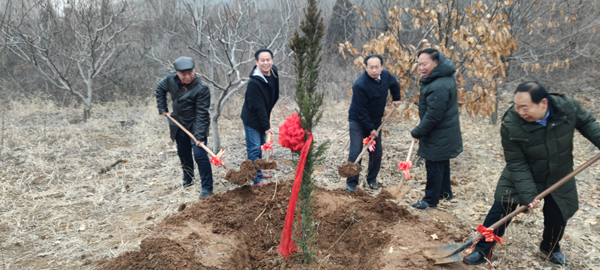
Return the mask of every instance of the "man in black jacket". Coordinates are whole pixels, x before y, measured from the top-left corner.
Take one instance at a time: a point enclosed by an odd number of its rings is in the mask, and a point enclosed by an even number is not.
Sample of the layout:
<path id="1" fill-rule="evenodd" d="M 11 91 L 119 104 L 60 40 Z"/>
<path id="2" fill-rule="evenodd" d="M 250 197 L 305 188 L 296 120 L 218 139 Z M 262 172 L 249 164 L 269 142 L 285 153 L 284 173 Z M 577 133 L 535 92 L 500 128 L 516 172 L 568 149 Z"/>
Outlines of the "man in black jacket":
<path id="1" fill-rule="evenodd" d="M 388 95 L 388 88 L 393 100 L 393 106 L 397 108 L 400 104 L 400 86 L 395 77 L 385 70 L 383 64 L 383 58 L 379 55 L 369 55 L 364 59 L 365 68 L 365 72 L 357 79 L 352 88 L 353 92 L 352 101 L 349 111 L 349 123 L 350 145 L 348 161 L 354 162 L 362 150 L 364 138 L 370 136 L 375 137 L 375 152 L 369 152 L 369 160 L 367 182 L 372 189 L 378 189 L 378 185 L 376 179 L 380 169 L 382 154 L 382 148 L 381 139 L 377 130 L 381 123 L 385 108 Z M 347 192 L 354 192 L 357 185 L 359 175 L 347 179 Z"/>
<path id="2" fill-rule="evenodd" d="M 175 72 L 171 72 L 159 82 L 156 88 L 156 96 L 159 113 L 166 116 L 168 114 L 167 97 L 167 93 L 171 94 L 173 112 L 171 116 L 178 121 L 189 131 L 193 134 L 197 141 L 193 142 L 191 138 L 173 122 L 169 120 L 170 133 L 171 139 L 176 141 L 178 154 L 182 165 L 183 173 L 183 187 L 187 187 L 193 185 L 194 175 L 194 168 L 193 159 L 195 159 L 199 169 L 201 179 L 202 191 L 200 195 L 201 199 L 213 193 L 213 180 L 211 167 L 207 152 L 199 146 L 205 144 L 208 136 L 209 119 L 210 93 L 208 86 L 198 78 L 194 70 L 195 65 L 193 59 L 188 57 L 181 57 L 174 61 Z"/>
<path id="3" fill-rule="evenodd" d="M 419 146 L 418 155 L 426 159 L 427 181 L 425 195 L 422 200 L 414 204 L 413 207 L 423 210 L 429 207 L 436 207 L 440 200 L 451 200 L 453 196 L 451 185 L 449 159 L 457 157 L 463 151 L 462 138 L 460 127 L 459 112 L 457 96 L 457 89 L 453 75 L 456 71 L 456 67 L 453 61 L 436 50 L 430 48 L 419 51 L 418 68 L 422 76 L 420 80 L 421 87 L 419 99 L 419 112 L 420 122 L 418 126 L 411 131 L 412 137 L 419 140 Z"/>
<path id="4" fill-rule="evenodd" d="M 241 115 L 244 127 L 247 152 L 247 158 L 253 161 L 262 157 L 261 145 L 265 144 L 267 134 L 273 134 L 270 125 L 270 118 L 271 112 L 279 97 L 279 80 L 277 74 L 277 68 L 273 64 L 273 53 L 268 49 L 261 49 L 255 52 L 255 59 L 256 65 L 251 71 Z M 256 170 L 259 174 L 257 178 L 253 179 L 253 183 L 259 186 L 264 185 L 263 174 L 260 170 Z M 265 174 L 264 177 L 270 177 Z"/>

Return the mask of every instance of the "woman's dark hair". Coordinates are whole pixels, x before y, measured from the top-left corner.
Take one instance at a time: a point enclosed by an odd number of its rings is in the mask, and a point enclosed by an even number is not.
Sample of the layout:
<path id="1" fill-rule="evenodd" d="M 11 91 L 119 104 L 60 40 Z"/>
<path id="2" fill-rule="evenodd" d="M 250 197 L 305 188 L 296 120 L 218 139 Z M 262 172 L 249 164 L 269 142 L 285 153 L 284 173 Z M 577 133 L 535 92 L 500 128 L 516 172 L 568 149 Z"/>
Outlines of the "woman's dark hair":
<path id="1" fill-rule="evenodd" d="M 271 57 L 272 58 L 273 58 L 273 54 L 271 50 L 267 49 L 260 49 L 255 52 L 255 59 L 256 61 L 260 60 L 258 58 L 259 54 L 263 52 L 267 52 L 270 53 Z"/>
<path id="2" fill-rule="evenodd" d="M 514 93 L 523 92 L 527 92 L 530 94 L 532 102 L 536 104 L 538 104 L 545 98 L 549 100 L 549 95 L 546 89 L 541 83 L 534 81 L 526 81 L 517 86 L 517 87 Z"/>
<path id="3" fill-rule="evenodd" d="M 383 59 L 381 55 L 375 54 L 371 54 L 366 57 L 365 56 L 364 62 L 365 66 L 367 65 L 367 61 L 372 58 L 375 57 L 379 59 L 380 60 L 380 64 L 383 65 Z"/>
<path id="4" fill-rule="evenodd" d="M 434 49 L 429 48 L 420 51 L 417 56 L 419 57 L 422 53 L 428 54 L 433 61 L 438 61 L 439 59 L 439 51 L 438 51 Z"/>

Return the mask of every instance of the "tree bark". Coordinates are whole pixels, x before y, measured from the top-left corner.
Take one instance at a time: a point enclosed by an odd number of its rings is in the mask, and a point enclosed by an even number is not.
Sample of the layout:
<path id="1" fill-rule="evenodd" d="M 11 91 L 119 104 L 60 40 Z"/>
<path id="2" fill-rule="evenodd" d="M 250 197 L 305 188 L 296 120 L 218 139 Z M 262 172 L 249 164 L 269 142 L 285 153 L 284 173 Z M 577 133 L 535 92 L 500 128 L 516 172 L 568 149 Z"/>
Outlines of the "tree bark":
<path id="1" fill-rule="evenodd" d="M 220 142 L 220 138 L 218 126 L 218 121 L 220 114 L 220 112 L 216 112 L 214 109 L 212 112 L 211 110 L 211 121 L 212 141 L 212 146 L 213 144 L 212 151 L 215 153 L 219 153 L 217 152 L 221 149 Z"/>
<path id="2" fill-rule="evenodd" d="M 494 111 L 490 116 L 490 124 L 492 125 L 496 125 L 498 116 L 498 99 L 499 101 L 497 90 L 496 92 L 496 97 L 494 103 Z"/>

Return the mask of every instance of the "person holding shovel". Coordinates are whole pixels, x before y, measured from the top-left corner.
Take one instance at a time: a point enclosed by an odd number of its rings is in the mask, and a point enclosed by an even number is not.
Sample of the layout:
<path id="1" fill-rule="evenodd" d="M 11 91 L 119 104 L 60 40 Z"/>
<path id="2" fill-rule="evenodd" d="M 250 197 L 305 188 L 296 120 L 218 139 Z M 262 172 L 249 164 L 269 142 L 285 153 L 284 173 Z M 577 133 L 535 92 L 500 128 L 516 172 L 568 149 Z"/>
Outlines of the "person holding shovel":
<path id="1" fill-rule="evenodd" d="M 197 162 L 201 180 L 202 190 L 200 197 L 201 199 L 213 193 L 213 178 L 211 165 L 206 151 L 199 146 L 205 144 L 208 136 L 209 119 L 210 93 L 208 86 L 200 80 L 194 69 L 195 65 L 194 60 L 189 57 L 180 57 L 173 62 L 176 72 L 171 72 L 159 82 L 156 88 L 156 97 L 159 113 L 164 116 L 168 115 L 167 96 L 169 92 L 171 96 L 173 112 L 171 114 L 172 117 L 193 134 L 197 141 L 196 142 L 173 122 L 169 120 L 170 133 L 171 139 L 177 141 L 177 152 L 182 165 L 183 175 L 183 181 L 182 186 L 187 187 L 193 185 L 194 175 L 194 168 L 193 159 Z"/>
<path id="2" fill-rule="evenodd" d="M 255 52 L 255 66 L 251 71 L 245 95 L 244 103 L 242 108 L 241 117 L 244 126 L 247 154 L 247 158 L 253 162 L 257 159 L 262 158 L 262 152 L 260 147 L 266 143 L 267 134 L 273 134 L 270 125 L 270 119 L 271 112 L 279 97 L 279 80 L 277 72 L 277 67 L 273 65 L 273 53 L 268 49 L 260 49 Z M 257 170 L 259 176 L 252 180 L 255 185 L 262 186 L 265 184 L 262 177 L 267 178 L 271 176 L 263 174 L 261 170 Z"/>
<path id="3" fill-rule="evenodd" d="M 500 130 L 506 165 L 497 184 L 493 204 L 483 224 L 487 228 L 521 205 L 528 205 L 528 211 L 536 208 L 540 201 L 533 198 L 573 171 L 573 138 L 576 129 L 596 146 L 600 148 L 600 125 L 589 112 L 583 109 L 577 101 L 562 94 L 549 94 L 541 82 L 529 81 L 519 85 L 514 94 L 514 103 L 503 116 Z M 567 261 L 559 243 L 563 235 L 568 219 L 573 216 L 578 209 L 578 197 L 575 180 L 572 178 L 543 199 L 544 228 L 540 245 L 540 258 L 559 265 L 566 265 Z M 464 263 L 471 265 L 478 265 L 491 258 L 494 242 L 486 242 L 482 240 L 477 243 L 473 252 L 466 257 Z M 493 231 L 497 236 L 502 237 L 511 220 Z"/>
<path id="4" fill-rule="evenodd" d="M 412 137 L 419 140 L 419 146 L 418 155 L 426 159 L 427 182 L 424 196 L 422 200 L 414 204 L 413 207 L 423 210 L 429 207 L 436 207 L 440 199 L 451 200 L 453 196 L 451 187 L 449 159 L 457 157 L 463 150 L 460 126 L 456 84 L 453 76 L 456 70 L 455 64 L 438 51 L 434 49 L 424 49 L 418 53 L 418 68 L 422 76 L 420 80 L 421 87 L 419 101 L 419 110 L 420 124 L 410 132 Z"/>
<path id="5" fill-rule="evenodd" d="M 350 141 L 348 161 L 354 162 L 360 153 L 363 147 L 363 139 L 370 136 L 374 138 L 375 148 L 373 152 L 369 152 L 369 160 L 367 180 L 368 185 L 373 189 L 379 188 L 377 181 L 377 177 L 380 169 L 382 154 L 382 148 L 381 139 L 377 130 L 381 124 L 384 113 L 389 90 L 393 100 L 393 105 L 396 109 L 400 104 L 400 86 L 396 78 L 386 70 L 384 69 L 383 58 L 379 55 L 371 54 L 364 59 L 365 71 L 355 82 L 352 88 L 353 91 L 352 100 L 349 111 L 349 129 Z M 359 175 L 347 178 L 346 183 L 346 188 L 348 192 L 354 192 L 358 183 Z"/>

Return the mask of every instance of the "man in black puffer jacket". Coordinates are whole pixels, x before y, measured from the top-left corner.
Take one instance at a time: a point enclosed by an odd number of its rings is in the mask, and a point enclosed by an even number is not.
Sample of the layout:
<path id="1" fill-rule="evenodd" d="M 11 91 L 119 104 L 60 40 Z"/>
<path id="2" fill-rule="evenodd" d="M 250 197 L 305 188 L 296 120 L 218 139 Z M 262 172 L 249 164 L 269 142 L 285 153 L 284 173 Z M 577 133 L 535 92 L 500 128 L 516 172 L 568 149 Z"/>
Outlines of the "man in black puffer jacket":
<path id="1" fill-rule="evenodd" d="M 451 200 L 453 196 L 451 188 L 449 159 L 457 157 L 463 150 L 460 126 L 456 84 L 453 76 L 456 70 L 455 64 L 438 51 L 434 49 L 423 49 L 419 54 L 418 67 L 422 77 L 420 81 L 421 87 L 419 99 L 419 115 L 421 120 L 419 125 L 410 132 L 414 139 L 419 139 L 419 146 L 418 155 L 426 159 L 427 181 L 425 195 L 423 199 L 412 206 L 418 209 L 425 209 L 429 207 L 436 207 L 440 199 Z"/>
<path id="2" fill-rule="evenodd" d="M 271 51 L 267 49 L 262 49 L 255 52 L 255 57 L 256 65 L 251 71 L 241 115 L 244 127 L 247 152 L 247 158 L 254 162 L 257 159 L 262 158 L 262 152 L 260 148 L 266 141 L 266 134 L 273 134 L 270 125 L 270 118 L 271 112 L 279 97 L 279 80 L 276 66 L 273 65 L 273 55 Z M 260 170 L 256 170 L 259 174 L 257 178 L 253 179 L 253 183 L 259 186 L 264 185 L 263 174 Z M 265 178 L 270 176 L 264 175 Z"/>
<path id="3" fill-rule="evenodd" d="M 159 82 L 156 88 L 156 96 L 159 113 L 162 115 L 168 115 L 167 97 L 167 93 L 170 93 L 172 101 L 173 113 L 170 115 L 189 131 L 193 134 L 197 141 L 193 142 L 191 138 L 173 122 L 169 120 L 170 133 L 171 139 L 177 141 L 177 148 L 183 171 L 183 186 L 186 187 L 193 185 L 194 175 L 194 168 L 193 159 L 195 159 L 199 169 L 202 187 L 202 191 L 200 195 L 200 199 L 212 194 L 213 188 L 213 184 L 212 171 L 207 152 L 199 146 L 205 144 L 208 136 L 209 120 L 210 92 L 208 86 L 200 80 L 194 69 L 195 65 L 193 59 L 188 57 L 181 57 L 174 61 L 175 72 L 171 72 Z"/>

